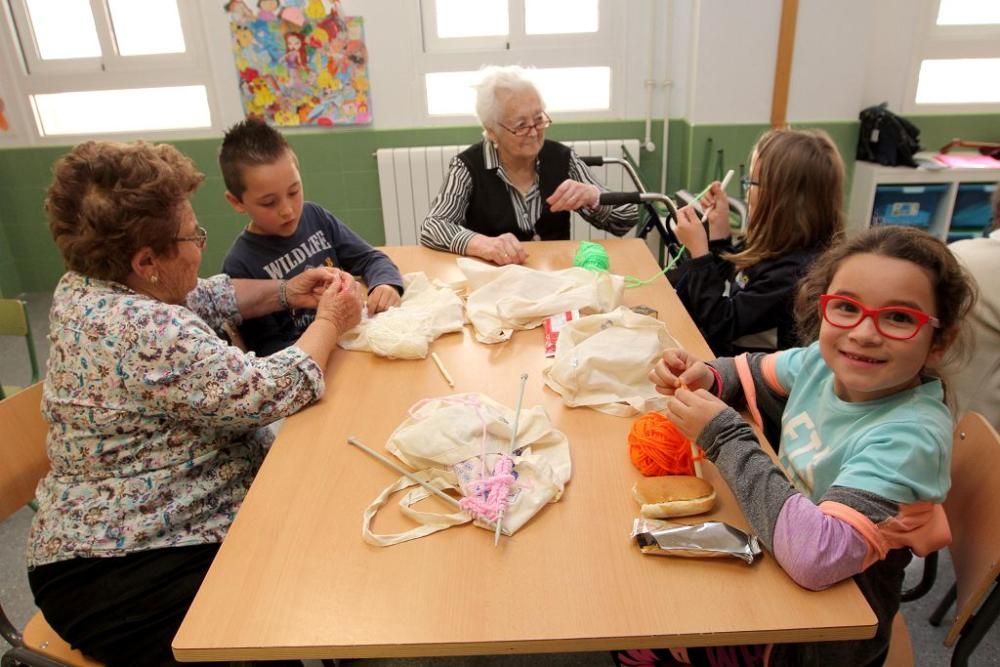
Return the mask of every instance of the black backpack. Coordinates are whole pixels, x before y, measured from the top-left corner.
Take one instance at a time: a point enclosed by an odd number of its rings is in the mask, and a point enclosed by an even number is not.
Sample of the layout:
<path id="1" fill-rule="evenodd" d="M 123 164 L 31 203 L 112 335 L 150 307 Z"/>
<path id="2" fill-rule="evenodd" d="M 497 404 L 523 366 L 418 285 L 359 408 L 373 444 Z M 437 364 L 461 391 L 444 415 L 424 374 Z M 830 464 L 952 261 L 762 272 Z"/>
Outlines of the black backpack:
<path id="1" fill-rule="evenodd" d="M 887 103 L 869 107 L 859 113 L 860 127 L 856 159 L 889 166 L 917 166 L 912 156 L 921 149 L 919 142 L 919 129 L 907 120 L 887 110 Z"/>

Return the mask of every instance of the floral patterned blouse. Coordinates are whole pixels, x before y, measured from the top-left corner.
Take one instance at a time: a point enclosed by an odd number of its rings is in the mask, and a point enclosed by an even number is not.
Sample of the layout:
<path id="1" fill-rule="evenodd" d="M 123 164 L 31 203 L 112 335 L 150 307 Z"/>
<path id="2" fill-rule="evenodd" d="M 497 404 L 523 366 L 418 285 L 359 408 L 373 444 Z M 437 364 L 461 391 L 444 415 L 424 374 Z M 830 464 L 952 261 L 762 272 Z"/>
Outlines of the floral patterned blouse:
<path id="1" fill-rule="evenodd" d="M 319 398 L 325 389 L 321 368 L 301 350 L 293 346 L 265 358 L 241 352 L 215 333 L 227 319 L 238 325 L 240 318 L 232 285 L 226 275 L 198 281 L 185 306 L 171 305 L 139 294 L 118 283 L 88 278 L 68 271 L 57 285 L 50 314 L 50 352 L 41 408 L 49 426 L 47 446 L 52 468 L 36 488 L 40 509 L 33 518 L 26 555 L 29 567 L 80 557 L 112 557 L 146 549 L 222 542 L 273 437 L 266 425 L 291 414 Z"/>

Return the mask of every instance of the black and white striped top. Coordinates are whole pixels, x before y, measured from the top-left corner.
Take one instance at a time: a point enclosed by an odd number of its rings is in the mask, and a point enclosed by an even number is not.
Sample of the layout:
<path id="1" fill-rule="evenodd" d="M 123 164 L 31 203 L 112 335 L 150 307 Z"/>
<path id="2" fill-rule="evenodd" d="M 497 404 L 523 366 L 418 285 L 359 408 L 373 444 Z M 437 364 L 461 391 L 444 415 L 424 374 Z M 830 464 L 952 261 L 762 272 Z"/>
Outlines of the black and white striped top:
<path id="1" fill-rule="evenodd" d="M 477 234 L 463 226 L 472 188 L 472 178 L 464 162 L 456 156 L 450 161 L 449 172 L 440 192 L 433 202 L 421 228 L 420 244 L 436 249 L 465 255 L 469 241 Z M 541 215 L 543 202 L 537 181 L 524 196 L 508 179 L 495 148 L 490 141 L 484 140 L 484 157 L 486 170 L 495 170 L 506 186 L 510 195 L 519 228 L 533 233 L 535 224 Z M 599 206 L 593 209 L 582 208 L 576 211 L 593 226 L 619 236 L 628 232 L 638 222 L 638 210 L 635 204 L 616 206 Z M 581 182 L 596 185 L 603 191 L 607 190 L 596 181 L 580 158 L 571 150 L 568 178 Z"/>

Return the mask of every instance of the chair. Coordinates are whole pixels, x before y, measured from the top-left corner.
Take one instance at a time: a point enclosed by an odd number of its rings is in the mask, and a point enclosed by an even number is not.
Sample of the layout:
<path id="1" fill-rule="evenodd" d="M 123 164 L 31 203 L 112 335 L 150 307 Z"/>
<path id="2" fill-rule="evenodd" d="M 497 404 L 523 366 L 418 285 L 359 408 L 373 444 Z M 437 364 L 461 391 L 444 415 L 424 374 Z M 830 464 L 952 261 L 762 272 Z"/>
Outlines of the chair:
<path id="1" fill-rule="evenodd" d="M 955 587 L 939 608 L 938 619 L 953 601 L 957 603 L 955 620 L 944 641 L 944 646 L 953 647 L 951 665 L 967 666 L 971 654 L 1000 614 L 1000 531 L 995 530 L 1000 523 L 1000 498 L 995 494 L 1000 482 L 1000 436 L 983 416 L 973 411 L 963 415 L 954 432 L 951 476 L 952 486 L 944 506 L 951 528 L 953 540 L 950 550 L 955 571 Z M 910 641 L 908 635 L 898 638 L 894 632 L 893 641 Z"/>
<path id="2" fill-rule="evenodd" d="M 45 446 L 47 427 L 40 410 L 42 383 L 37 383 L 0 402 L 0 458 L 4 463 L 0 467 L 0 521 L 4 520 L 33 498 L 38 481 L 47 473 L 49 464 Z M 35 667 L 101 667 L 99 663 L 74 650 L 51 629 L 39 611 L 20 632 L 9 620 L 0 603 L 0 634 L 12 647 L 0 659 L 2 667 L 19 664 Z"/>
<path id="3" fill-rule="evenodd" d="M 16 299 L 0 299 L 0 336 L 16 336 L 23 337 L 26 342 L 31 370 L 31 379 L 29 384 L 33 384 L 39 381 L 39 370 L 27 310 L 27 304 L 23 301 Z M 16 393 L 21 387 L 7 386 L 0 386 L 0 400 L 8 394 Z"/>

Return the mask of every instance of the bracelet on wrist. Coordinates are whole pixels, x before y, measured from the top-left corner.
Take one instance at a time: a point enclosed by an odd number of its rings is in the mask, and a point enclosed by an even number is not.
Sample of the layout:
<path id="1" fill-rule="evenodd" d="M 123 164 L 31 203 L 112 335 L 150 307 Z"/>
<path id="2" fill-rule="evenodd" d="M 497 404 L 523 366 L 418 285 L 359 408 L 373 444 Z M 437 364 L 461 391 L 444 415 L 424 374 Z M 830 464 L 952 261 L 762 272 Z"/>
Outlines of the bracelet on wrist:
<path id="1" fill-rule="evenodd" d="M 287 296 L 287 280 L 280 280 L 278 288 L 278 299 L 280 307 L 284 310 L 290 310 L 290 305 Z"/>

